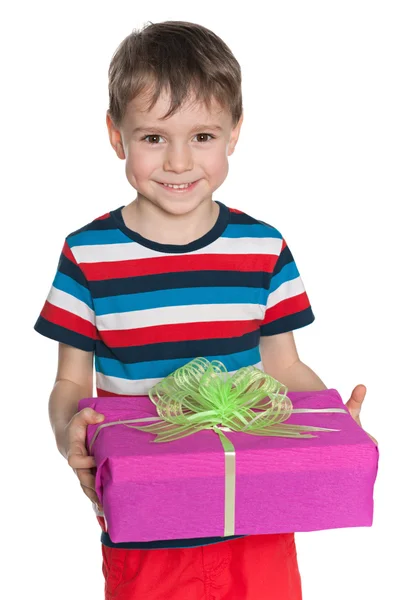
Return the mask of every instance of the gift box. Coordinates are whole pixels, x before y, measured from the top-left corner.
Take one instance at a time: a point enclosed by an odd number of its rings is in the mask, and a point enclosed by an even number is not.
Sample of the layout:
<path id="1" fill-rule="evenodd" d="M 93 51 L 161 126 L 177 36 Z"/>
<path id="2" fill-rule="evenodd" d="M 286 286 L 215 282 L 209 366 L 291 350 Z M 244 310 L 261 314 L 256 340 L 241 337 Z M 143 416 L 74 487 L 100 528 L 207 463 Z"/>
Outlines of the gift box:
<path id="1" fill-rule="evenodd" d="M 155 435 L 120 422 L 140 420 L 142 425 L 154 422 L 159 415 L 156 404 L 147 396 L 86 398 L 80 401 L 79 410 L 90 407 L 106 416 L 100 425 L 89 425 L 87 431 L 87 445 L 97 464 L 95 487 L 103 508 L 110 538 L 115 543 L 237 535 L 286 533 L 350 527 L 371 526 L 373 521 L 373 490 L 378 468 L 378 448 L 365 431 L 354 421 L 336 389 L 286 393 L 294 409 L 285 423 L 327 428 L 332 431 L 318 431 L 311 437 L 288 437 L 253 435 L 240 431 L 204 429 L 181 438 L 155 444 Z M 314 412 L 295 413 L 303 409 L 318 409 Z"/>

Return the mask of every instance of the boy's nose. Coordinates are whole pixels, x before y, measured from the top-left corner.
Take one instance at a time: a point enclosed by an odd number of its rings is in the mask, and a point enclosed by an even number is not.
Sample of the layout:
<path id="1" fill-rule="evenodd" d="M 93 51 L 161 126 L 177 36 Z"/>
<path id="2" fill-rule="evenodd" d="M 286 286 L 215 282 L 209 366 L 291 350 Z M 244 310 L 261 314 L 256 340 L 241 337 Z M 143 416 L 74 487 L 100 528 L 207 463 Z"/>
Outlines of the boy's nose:
<path id="1" fill-rule="evenodd" d="M 187 146 L 182 146 L 178 147 L 170 147 L 166 153 L 164 164 L 164 171 L 173 171 L 179 173 L 184 172 L 188 170 L 192 170 L 193 166 L 193 159 L 191 151 Z"/>

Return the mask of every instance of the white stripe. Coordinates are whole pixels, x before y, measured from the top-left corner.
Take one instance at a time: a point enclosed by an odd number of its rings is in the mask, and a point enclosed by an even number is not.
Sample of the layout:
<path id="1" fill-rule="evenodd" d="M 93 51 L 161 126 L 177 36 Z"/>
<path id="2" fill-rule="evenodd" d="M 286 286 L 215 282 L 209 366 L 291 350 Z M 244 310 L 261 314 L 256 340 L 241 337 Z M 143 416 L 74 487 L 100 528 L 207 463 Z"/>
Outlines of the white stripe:
<path id="1" fill-rule="evenodd" d="M 282 238 L 228 238 L 220 237 L 212 243 L 200 249 L 180 254 L 159 252 L 143 246 L 135 242 L 117 244 L 91 245 L 76 246 L 72 250 L 77 262 L 88 263 L 120 261 L 158 257 L 172 256 L 219 254 L 244 254 L 279 255 L 282 245 Z"/>
<path id="2" fill-rule="evenodd" d="M 271 308 L 276 305 L 282 301 L 287 299 L 298 295 L 303 293 L 305 289 L 303 282 L 300 276 L 295 279 L 286 282 L 280 285 L 276 290 L 272 292 L 268 295 L 267 306 L 267 310 Z"/>
<path id="3" fill-rule="evenodd" d="M 48 302 L 55 306 L 68 311 L 88 321 L 93 325 L 95 321 L 94 312 L 88 305 L 75 297 L 67 293 L 52 286 L 49 294 L 47 298 Z"/>
<path id="4" fill-rule="evenodd" d="M 111 393 L 129 396 L 142 395 L 147 395 L 150 389 L 159 382 L 164 378 L 145 379 L 139 380 L 132 380 L 110 376 L 109 376 L 96 372 L 96 387 L 100 389 Z M 264 369 L 261 361 L 254 366 L 264 372 Z M 230 371 L 228 375 L 232 375 L 237 371 Z"/>
<path id="5" fill-rule="evenodd" d="M 175 306 L 133 311 L 122 313 L 114 313 L 97 316 L 96 320 L 96 324 L 99 331 L 110 330 L 123 330 L 141 328 L 161 325 L 190 323 L 216 321 L 235 321 L 264 319 L 265 305 L 255 304 L 206 304 L 204 305 L 195 305 Z"/>
<path id="6" fill-rule="evenodd" d="M 252 365 L 256 368 L 257 368 L 262 371 L 265 372 L 262 362 L 260 360 L 260 362 L 254 365 Z M 235 372 L 237 372 L 235 371 L 233 372 L 231 373 L 233 374 Z"/>
<path id="7" fill-rule="evenodd" d="M 93 501 L 92 503 L 92 507 L 97 517 L 98 516 L 104 517 L 105 516 L 103 511 L 99 511 L 97 508 L 97 506 Z"/>
<path id="8" fill-rule="evenodd" d="M 108 392 L 130 396 L 135 395 L 147 395 L 149 389 L 163 379 L 160 378 L 137 380 L 132 380 L 109 376 L 96 372 L 96 387 Z"/>

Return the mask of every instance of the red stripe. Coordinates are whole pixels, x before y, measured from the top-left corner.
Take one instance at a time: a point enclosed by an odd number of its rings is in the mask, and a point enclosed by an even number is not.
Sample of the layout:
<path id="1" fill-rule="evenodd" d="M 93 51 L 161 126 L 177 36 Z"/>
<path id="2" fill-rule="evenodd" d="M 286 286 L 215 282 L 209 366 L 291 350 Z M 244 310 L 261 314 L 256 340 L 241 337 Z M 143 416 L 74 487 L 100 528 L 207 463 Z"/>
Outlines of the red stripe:
<path id="1" fill-rule="evenodd" d="M 141 398 L 145 396 L 147 396 L 147 394 L 118 394 L 111 392 L 107 391 L 97 387 L 96 389 L 98 394 L 98 397 L 109 397 L 130 398 Z"/>
<path id="2" fill-rule="evenodd" d="M 159 343 L 210 339 L 231 338 L 238 337 L 256 330 L 260 325 L 260 321 L 248 321 L 202 322 L 163 325 L 125 330 L 118 330 L 100 331 L 99 335 L 103 342 L 110 348 L 136 346 Z"/>
<path id="3" fill-rule="evenodd" d="M 103 215 L 98 217 L 99 218 L 94 219 L 95 221 L 99 220 L 102 220 L 108 218 L 110 216 L 110 212 L 108 212 Z"/>
<path id="4" fill-rule="evenodd" d="M 94 325 L 88 321 L 66 310 L 53 305 L 47 301 L 46 301 L 41 313 L 41 316 L 47 320 L 53 323 L 76 333 L 83 335 L 92 339 L 97 339 L 97 331 Z"/>
<path id="5" fill-rule="evenodd" d="M 76 265 L 77 265 L 76 259 L 75 258 L 69 246 L 66 241 L 65 241 L 62 252 L 68 259 Z"/>
<path id="6" fill-rule="evenodd" d="M 239 266 L 241 271 L 250 272 L 262 271 L 271 273 L 277 259 L 276 255 L 244 254 L 220 254 L 218 255 L 195 255 L 173 256 L 110 262 L 80 263 L 80 267 L 89 281 L 97 281 L 165 273 L 196 271 L 237 271 Z"/>
<path id="7" fill-rule="evenodd" d="M 230 212 L 238 214 L 244 214 L 243 212 L 237 209 L 231 208 L 229 208 Z"/>
<path id="8" fill-rule="evenodd" d="M 103 517 L 96 515 L 96 517 L 99 523 L 102 530 L 106 532 L 107 530 L 107 525 L 105 519 L 105 517 Z"/>
<path id="9" fill-rule="evenodd" d="M 131 397 L 126 394 L 118 394 L 103 390 L 97 387 L 97 391 L 98 397 Z"/>
<path id="10" fill-rule="evenodd" d="M 281 318 L 290 315 L 294 314 L 303 310 L 307 309 L 310 305 L 309 299 L 306 292 L 293 297 L 287 299 L 280 302 L 276 305 L 268 309 L 267 309 L 265 317 L 261 324 L 262 325 L 268 324 Z"/>

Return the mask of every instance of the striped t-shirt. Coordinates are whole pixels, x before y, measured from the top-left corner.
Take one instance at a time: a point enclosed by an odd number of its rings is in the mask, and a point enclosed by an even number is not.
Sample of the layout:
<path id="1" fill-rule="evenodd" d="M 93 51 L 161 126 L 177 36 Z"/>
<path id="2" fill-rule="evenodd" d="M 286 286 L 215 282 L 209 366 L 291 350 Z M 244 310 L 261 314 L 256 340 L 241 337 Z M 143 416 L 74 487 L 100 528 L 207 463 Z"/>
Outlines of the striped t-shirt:
<path id="1" fill-rule="evenodd" d="M 172 372 L 196 357 L 222 361 L 231 374 L 243 367 L 253 365 L 263 370 L 259 348 L 260 336 L 275 335 L 297 329 L 313 322 L 314 317 L 307 294 L 292 254 L 281 233 L 276 228 L 217 201 L 220 208 L 219 215 L 213 228 L 199 239 L 184 245 L 161 244 L 143 237 L 125 225 L 120 207 L 100 217 L 66 237 L 53 283 L 35 327 L 36 331 L 59 342 L 94 353 L 97 396 L 121 396 L 146 395 L 151 387 Z M 104 531 L 100 540 L 108 546 L 129 548 L 184 547 L 213 543 L 239 536 L 139 543 L 114 544 Z"/>

